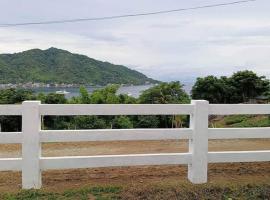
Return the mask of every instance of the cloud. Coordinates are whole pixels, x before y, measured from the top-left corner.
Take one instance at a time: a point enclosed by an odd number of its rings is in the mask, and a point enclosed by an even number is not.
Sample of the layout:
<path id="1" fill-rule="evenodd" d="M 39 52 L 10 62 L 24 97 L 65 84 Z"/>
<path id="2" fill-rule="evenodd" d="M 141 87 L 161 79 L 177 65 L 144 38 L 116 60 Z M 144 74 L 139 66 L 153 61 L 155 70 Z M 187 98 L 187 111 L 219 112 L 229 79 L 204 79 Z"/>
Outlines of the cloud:
<path id="1" fill-rule="evenodd" d="M 34 48 L 46 49 L 52 46 L 65 49 L 75 53 L 84 54 L 97 59 L 125 65 L 142 72 L 153 78 L 167 81 L 174 80 L 184 80 L 193 79 L 198 76 L 203 76 L 211 74 L 218 75 L 228 75 L 238 70 L 249 69 L 270 76 L 269 66 L 270 62 L 270 25 L 270 14 L 267 9 L 270 3 L 262 0 L 260 4 L 253 4 L 231 7 L 202 10 L 198 11 L 146 17 L 96 22 L 55 25 L 35 26 L 12 28 L 0 28 L 0 53 L 16 52 Z M 171 0 L 165 3 L 159 0 L 130 1 L 128 5 L 125 0 L 115 0 L 115 2 L 101 1 L 87 1 L 83 0 L 64 2 L 59 0 L 59 2 L 43 1 L 39 3 L 32 1 L 20 5 L 12 10 L 12 6 L 16 2 L 12 0 L 4 0 L 0 2 L 6 9 L 0 15 L 1 21 L 30 21 L 97 16 L 104 16 L 141 11 L 161 10 L 172 8 L 188 7 L 197 4 L 197 1 L 193 0 L 187 2 Z M 208 3 L 216 3 L 209 0 Z"/>

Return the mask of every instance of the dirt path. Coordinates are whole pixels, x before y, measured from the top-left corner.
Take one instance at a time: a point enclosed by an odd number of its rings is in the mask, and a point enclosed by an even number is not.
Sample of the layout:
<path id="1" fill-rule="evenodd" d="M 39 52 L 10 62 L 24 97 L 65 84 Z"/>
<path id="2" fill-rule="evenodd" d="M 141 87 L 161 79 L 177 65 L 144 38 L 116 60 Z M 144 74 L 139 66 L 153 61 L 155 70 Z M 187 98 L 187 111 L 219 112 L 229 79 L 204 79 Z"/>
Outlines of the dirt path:
<path id="1" fill-rule="evenodd" d="M 52 191 L 57 191 L 89 185 L 100 185 L 117 184 L 115 185 L 143 184 L 159 182 L 164 182 L 168 183 L 175 182 L 187 182 L 187 166 L 145 166 L 143 167 L 121 167 L 107 168 L 87 169 L 65 170 L 56 170 L 43 172 L 43 185 L 45 190 Z M 177 152 L 183 152 L 187 151 L 187 141 L 131 141 L 127 142 L 98 142 L 76 143 L 65 143 L 43 144 L 43 156 L 55 156 L 88 155 L 115 154 L 142 153 Z M 262 163 L 246 163 L 224 164 L 209 164 L 209 182 L 233 183 L 246 182 L 265 182 L 270 183 L 270 162 Z M 209 142 L 209 151 L 247 150 L 270 150 L 270 140 L 213 140 Z M 0 172 L 0 191 L 16 191 L 20 189 L 21 185 L 21 177 L 20 173 L 14 172 Z M 21 155 L 20 145 L 0 145 L 0 157 L 17 157 Z"/>

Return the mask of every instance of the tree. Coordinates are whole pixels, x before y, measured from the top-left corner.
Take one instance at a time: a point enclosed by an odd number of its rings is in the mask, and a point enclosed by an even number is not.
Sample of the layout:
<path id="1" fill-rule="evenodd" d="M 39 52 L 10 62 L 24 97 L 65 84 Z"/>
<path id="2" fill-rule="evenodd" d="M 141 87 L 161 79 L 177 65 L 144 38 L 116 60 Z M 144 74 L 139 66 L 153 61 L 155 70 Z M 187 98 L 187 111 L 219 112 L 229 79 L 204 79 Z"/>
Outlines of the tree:
<path id="1" fill-rule="evenodd" d="M 71 120 L 69 129 L 104 129 L 109 127 L 106 125 L 106 121 L 101 118 L 97 116 L 76 116 Z"/>
<path id="2" fill-rule="evenodd" d="M 176 81 L 178 82 L 162 83 L 147 90 L 146 90 L 140 95 L 139 99 L 139 103 L 146 104 L 148 103 L 153 104 L 159 104 L 178 103 L 189 103 L 190 99 L 188 95 L 183 89 L 183 85 L 180 82 Z"/>
<path id="3" fill-rule="evenodd" d="M 192 92 L 192 99 L 196 99 L 207 100 L 211 103 L 226 103 L 228 100 L 229 94 L 228 96 L 227 92 L 230 92 L 227 78 L 225 77 L 220 78 L 220 79 L 214 76 L 206 76 L 208 77 L 201 78 L 197 78 L 197 80 L 192 89 L 191 94 Z"/>
<path id="4" fill-rule="evenodd" d="M 67 103 L 67 99 L 65 98 L 64 94 L 60 94 L 50 93 L 46 95 L 44 99 L 44 103 L 49 104 L 65 104 Z"/>
<path id="5" fill-rule="evenodd" d="M 126 129 L 133 128 L 133 124 L 131 120 L 128 117 L 124 116 L 118 116 L 120 117 L 115 117 L 115 118 L 112 123 L 112 128 L 119 129 Z"/>
<path id="6" fill-rule="evenodd" d="M 80 96 L 80 103 L 85 104 L 89 104 L 91 102 L 89 94 L 86 88 L 82 86 L 79 88 Z"/>
<path id="7" fill-rule="evenodd" d="M 96 104 L 115 104 L 119 103 L 119 96 L 116 94 L 120 86 L 118 85 L 110 85 L 106 87 L 98 90 L 96 90 L 90 95 L 91 103 Z"/>
<path id="8" fill-rule="evenodd" d="M 143 116 L 134 116 L 132 119 L 132 120 L 134 123 L 134 127 L 137 128 L 156 128 L 160 127 L 160 121 L 158 116 L 145 116 L 141 115 Z"/>
<path id="9" fill-rule="evenodd" d="M 267 97 L 269 101 L 270 99 L 270 90 L 263 93 L 263 95 Z"/>
<path id="10" fill-rule="evenodd" d="M 17 104 L 22 102 L 26 100 L 32 100 L 36 98 L 31 90 L 20 89 L 16 89 L 10 88 L 12 89 L 6 89 L 0 90 L 0 104 Z M 22 121 L 21 116 L 0 116 L 0 119 L 1 131 L 5 132 L 14 131 L 21 131 L 21 125 Z"/>
<path id="11" fill-rule="evenodd" d="M 218 78 L 214 76 L 209 76 L 202 78 L 198 78 L 192 89 L 192 99 L 202 99 L 207 100 L 211 103 L 242 103 L 247 101 L 270 91 L 270 84 L 268 79 L 263 76 L 259 76 L 255 73 L 251 71 L 245 70 L 247 71 L 240 71 L 235 73 L 230 77 L 222 77 Z"/>
<path id="12" fill-rule="evenodd" d="M 139 99 L 139 103 L 146 104 L 148 103 L 153 104 L 166 104 L 173 103 L 177 104 L 188 103 L 190 102 L 190 99 L 188 95 L 183 89 L 183 85 L 178 82 L 172 82 L 168 83 L 162 83 L 149 89 L 144 91 L 140 96 Z M 171 116 L 157 116 L 159 120 L 158 124 L 159 128 L 162 128 L 175 127 L 173 126 L 178 123 L 183 124 L 187 121 L 187 116 L 177 116 L 179 117 Z M 137 120 L 142 121 L 140 118 Z M 176 119 L 177 120 L 179 121 L 176 123 Z"/>
<path id="13" fill-rule="evenodd" d="M 133 104 L 137 103 L 137 99 L 131 96 L 129 96 L 126 94 L 119 94 L 118 98 L 119 96 L 119 103 L 124 104 Z"/>
<path id="14" fill-rule="evenodd" d="M 119 90 L 119 85 L 108 85 L 107 87 L 100 89 L 96 90 L 90 95 L 85 87 L 80 87 L 80 96 L 72 98 L 68 103 L 74 103 L 95 104 L 117 104 L 121 103 L 123 104 L 132 103 L 136 103 L 136 99 L 125 94 L 117 94 L 118 88 Z M 129 117 L 120 116 L 122 117 L 114 116 L 94 116 L 96 117 L 88 116 L 77 116 L 69 122 L 71 127 L 76 128 L 129 128 L 133 127 L 133 123 L 131 121 Z"/>
<path id="15" fill-rule="evenodd" d="M 238 97 L 238 99 L 237 99 L 239 103 L 243 102 L 247 102 L 250 99 L 252 99 L 269 91 L 270 91 L 270 83 L 268 79 L 267 80 L 265 76 L 259 76 L 255 73 L 251 71 L 245 70 L 246 71 L 241 71 L 234 73 L 230 79 L 230 83 L 235 89 L 235 91 Z"/>
<path id="16" fill-rule="evenodd" d="M 12 88 L 10 89 L 6 89 L 0 90 L 0 104 L 15 104 L 20 103 L 26 100 L 34 100 L 35 98 L 33 91 L 24 89 L 16 89 Z"/>
<path id="17" fill-rule="evenodd" d="M 69 126 L 66 124 L 69 119 L 69 117 L 65 116 L 43 116 L 42 119 L 42 127 L 45 129 L 56 129 L 54 130 L 61 129 L 67 129 L 66 126 Z M 66 104 L 67 102 L 67 100 L 63 94 L 60 94 L 50 93 L 44 96 L 42 95 L 38 95 L 43 99 L 39 99 L 43 102 L 41 103 L 50 104 Z"/>

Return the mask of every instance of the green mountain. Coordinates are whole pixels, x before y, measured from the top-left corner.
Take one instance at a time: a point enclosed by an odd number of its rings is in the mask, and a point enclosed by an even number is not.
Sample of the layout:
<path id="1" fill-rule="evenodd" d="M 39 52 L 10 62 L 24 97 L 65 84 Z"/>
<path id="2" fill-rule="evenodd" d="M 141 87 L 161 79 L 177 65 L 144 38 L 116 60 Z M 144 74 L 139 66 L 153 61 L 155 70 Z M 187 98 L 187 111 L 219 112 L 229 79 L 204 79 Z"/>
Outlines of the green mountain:
<path id="1" fill-rule="evenodd" d="M 96 60 L 83 55 L 74 54 L 64 50 L 54 48 L 50 48 L 46 50 L 35 49 L 13 54 L 0 54 L 0 83 L 25 83 L 29 82 L 50 83 L 62 83 L 85 84 L 105 85 L 110 83 L 121 84 L 132 84 L 136 85 L 146 83 L 144 82 L 156 83 L 157 81 L 147 77 L 143 74 L 137 71 L 133 70 L 121 65 L 116 65 L 106 62 Z"/>

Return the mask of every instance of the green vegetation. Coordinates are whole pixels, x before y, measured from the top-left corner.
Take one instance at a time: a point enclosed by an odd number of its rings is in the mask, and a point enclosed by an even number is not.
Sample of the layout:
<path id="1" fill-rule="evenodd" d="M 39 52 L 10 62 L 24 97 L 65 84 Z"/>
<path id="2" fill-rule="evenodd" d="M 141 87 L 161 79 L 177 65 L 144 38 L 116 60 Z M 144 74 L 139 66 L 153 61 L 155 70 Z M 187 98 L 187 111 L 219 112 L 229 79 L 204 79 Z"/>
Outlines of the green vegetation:
<path id="1" fill-rule="evenodd" d="M 138 99 L 124 94 L 117 95 L 117 91 L 120 85 L 108 85 L 107 87 L 97 90 L 90 94 L 84 87 L 80 87 L 80 95 L 67 100 L 64 95 L 51 93 L 46 95 L 41 93 L 36 95 L 32 91 L 20 89 L 10 89 L 0 90 L 0 104 L 13 104 L 20 103 L 25 100 L 39 100 L 43 103 L 50 104 L 135 104 L 160 104 L 177 103 L 175 104 L 189 103 L 190 99 L 188 95 L 183 89 L 183 85 L 178 82 L 172 82 L 168 83 L 161 83 L 143 92 Z M 188 127 L 188 116 L 43 116 L 42 129 L 52 129 L 56 130 L 63 129 L 108 129 L 115 128 L 119 129 L 123 128 L 173 128 Z M 199 78 L 193 88 L 192 93 L 193 98 L 198 99 L 206 99 L 213 103 L 237 103 L 246 100 L 262 93 L 267 96 L 270 93 L 269 88 L 269 81 L 263 77 L 259 77 L 251 71 L 236 72 L 231 78 L 224 77 L 218 78 L 213 76 L 209 76 L 205 78 Z M 255 116 L 237 115 L 235 116 L 226 116 L 218 120 L 211 120 L 210 127 L 266 127 L 270 126 L 270 118 L 267 116 Z M 21 116 L 0 116 L 1 131 L 20 131 L 21 127 Z M 235 89 L 240 87 L 241 90 Z M 252 92 L 249 90 L 257 90 Z"/>
<path id="2" fill-rule="evenodd" d="M 119 199 L 119 194 L 122 188 L 118 187 L 110 186 L 112 187 L 95 187 L 85 188 L 74 190 L 68 190 L 61 193 L 51 192 L 47 192 L 40 190 L 22 190 L 21 192 L 14 194 L 0 194 L 0 199 L 3 200 L 77 200 L 86 200 L 90 199 L 103 200 L 114 200 Z"/>
<path id="3" fill-rule="evenodd" d="M 225 120 L 226 125 L 232 125 L 243 122 L 243 121 L 248 120 L 249 116 L 245 115 L 231 115 L 233 116 L 228 116 L 224 117 L 224 122 Z"/>
<path id="4" fill-rule="evenodd" d="M 270 99 L 270 81 L 264 76 L 259 76 L 255 73 L 251 71 L 245 70 L 247 71 L 239 71 L 235 73 L 230 77 L 223 76 L 219 78 L 214 76 L 209 76 L 202 78 L 198 78 L 192 89 L 192 99 L 202 99 L 207 100 L 211 103 L 231 104 L 245 103 L 255 99 L 259 96 L 264 96 L 265 99 Z M 234 115 L 232 116 L 225 116 L 221 118 L 218 117 L 218 121 L 216 118 L 210 121 L 210 127 L 270 127 L 270 117 L 263 115 L 259 116 L 245 115 Z"/>
<path id="5" fill-rule="evenodd" d="M 261 95 L 265 95 L 269 96 L 270 88 L 270 81 L 263 76 L 259 76 L 255 73 L 251 71 L 240 71 L 235 73 L 230 77 L 222 77 L 218 78 L 214 76 L 209 76 L 202 78 L 198 78 L 195 84 L 192 89 L 192 99 L 202 99 L 207 100 L 211 103 L 240 103 L 247 102 L 251 99 L 253 99 Z"/>
<path id="6" fill-rule="evenodd" d="M 172 82 L 170 83 L 162 83 L 143 92 L 139 99 L 139 103 L 144 104 L 160 104 L 179 103 L 189 103 L 190 99 L 186 92 L 183 89 L 183 85 L 182 85 L 178 82 Z"/>
<path id="7" fill-rule="evenodd" d="M 93 199 L 100 200 L 133 199 L 144 200 L 161 199 L 198 200 L 196 199 L 207 200 L 217 200 L 215 199 L 226 200 L 259 199 L 264 200 L 269 199 L 270 193 L 270 184 L 242 184 L 237 185 L 233 184 L 230 185 L 214 184 L 194 185 L 188 184 L 157 184 L 153 185 L 146 185 L 123 187 L 90 187 L 73 190 L 69 190 L 62 192 L 47 192 L 40 190 L 34 190 L 22 191 L 18 193 L 0 193 L 0 200 L 71 200 L 75 199 L 82 200 Z"/>
<path id="8" fill-rule="evenodd" d="M 270 116 L 264 115 L 231 115 L 229 116 L 225 116 L 221 119 L 215 122 L 211 122 L 214 127 L 227 127 L 236 128 L 255 127 L 270 127 Z"/>
<path id="9" fill-rule="evenodd" d="M 25 100 L 39 100 L 43 103 L 50 104 L 64 104 L 68 103 L 77 104 L 125 104 L 148 103 L 189 103 L 190 100 L 188 96 L 184 91 L 181 84 L 178 82 L 172 82 L 170 83 L 162 83 L 143 92 L 139 98 L 135 98 L 124 94 L 117 95 L 117 91 L 119 87 L 118 85 L 110 85 L 102 89 L 97 90 L 90 94 L 88 92 L 84 87 L 80 87 L 80 96 L 69 99 L 65 99 L 64 95 L 51 93 L 46 95 L 41 93 L 41 94 L 36 95 L 32 92 L 27 90 L 22 90 L 8 89 L 0 91 L 0 104 L 11 104 L 20 103 Z M 188 126 L 188 118 L 185 116 L 44 116 L 42 122 L 42 129 L 52 129 L 56 130 L 61 129 L 106 129 L 115 128 L 119 129 L 128 128 L 165 128 L 184 127 Z M 8 132 L 11 131 L 20 131 L 21 127 L 21 116 L 0 116 L 0 122 L 2 131 Z"/>
<path id="10" fill-rule="evenodd" d="M 110 83 L 115 84 L 143 84 L 146 82 L 155 83 L 159 82 L 145 76 L 143 74 L 120 65 L 116 65 L 106 62 L 96 60 L 83 55 L 73 54 L 67 51 L 54 48 L 50 48 L 46 50 L 35 49 L 13 54 L 0 54 L 0 83 L 25 83 L 29 82 L 44 83 L 60 83 L 79 84 L 83 84 L 106 85 Z"/>

